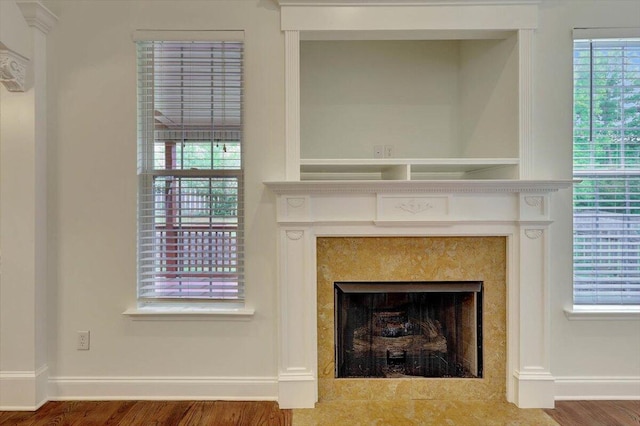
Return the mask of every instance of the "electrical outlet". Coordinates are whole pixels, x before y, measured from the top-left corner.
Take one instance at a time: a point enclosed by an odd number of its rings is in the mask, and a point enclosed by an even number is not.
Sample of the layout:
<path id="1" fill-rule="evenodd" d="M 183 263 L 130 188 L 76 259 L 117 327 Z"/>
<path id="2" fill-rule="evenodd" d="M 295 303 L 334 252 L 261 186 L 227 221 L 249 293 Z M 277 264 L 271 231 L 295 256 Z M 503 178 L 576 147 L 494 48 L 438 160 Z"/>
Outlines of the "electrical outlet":
<path id="1" fill-rule="evenodd" d="M 88 331 L 78 331 L 77 334 L 77 350 L 89 350 L 90 348 L 90 332 Z"/>
<path id="2" fill-rule="evenodd" d="M 377 145 L 375 146 L 374 147 L 374 158 L 383 158 L 384 156 L 384 147 L 381 145 Z"/>
<path id="3" fill-rule="evenodd" d="M 393 155 L 393 146 L 391 145 L 385 145 L 384 148 L 384 157 L 387 158 L 391 158 Z"/>

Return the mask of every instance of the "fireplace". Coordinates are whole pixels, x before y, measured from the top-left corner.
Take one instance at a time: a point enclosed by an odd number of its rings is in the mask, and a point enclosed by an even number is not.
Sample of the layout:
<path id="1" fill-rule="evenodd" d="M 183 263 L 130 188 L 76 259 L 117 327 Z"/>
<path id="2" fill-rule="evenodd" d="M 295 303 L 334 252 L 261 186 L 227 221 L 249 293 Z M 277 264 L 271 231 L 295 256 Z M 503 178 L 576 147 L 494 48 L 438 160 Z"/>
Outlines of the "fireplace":
<path id="1" fill-rule="evenodd" d="M 448 378 L 482 378 L 482 282 L 376 282 L 372 283 L 354 282 L 338 282 L 334 284 L 335 304 L 335 378 L 410 378 L 415 377 Z"/>
<path id="2" fill-rule="evenodd" d="M 282 408 L 310 408 L 315 402 L 336 399 L 366 399 L 508 400 L 523 408 L 554 407 L 554 379 L 550 372 L 549 353 L 549 284 L 547 276 L 549 258 L 550 206 L 553 192 L 571 186 L 571 181 L 492 180 L 444 181 L 268 182 L 267 187 L 276 194 L 279 264 L 279 343 L 278 400 Z M 482 323 L 481 378 L 411 376 L 407 378 L 336 377 L 335 322 L 335 283 L 376 282 L 431 282 L 482 282 Z"/>

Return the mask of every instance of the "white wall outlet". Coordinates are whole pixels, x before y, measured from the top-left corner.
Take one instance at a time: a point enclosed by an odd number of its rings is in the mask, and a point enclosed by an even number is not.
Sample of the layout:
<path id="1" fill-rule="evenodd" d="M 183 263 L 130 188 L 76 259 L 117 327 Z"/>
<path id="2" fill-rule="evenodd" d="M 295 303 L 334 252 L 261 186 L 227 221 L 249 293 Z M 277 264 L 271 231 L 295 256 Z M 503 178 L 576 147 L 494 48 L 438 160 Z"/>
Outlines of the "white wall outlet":
<path id="1" fill-rule="evenodd" d="M 77 334 L 77 350 L 89 350 L 90 348 L 90 332 L 88 331 L 78 331 Z"/>
<path id="2" fill-rule="evenodd" d="M 384 146 L 380 145 L 376 145 L 375 147 L 374 145 L 374 158 L 383 158 L 384 156 Z"/>
<path id="3" fill-rule="evenodd" d="M 393 155 L 393 146 L 391 145 L 385 145 L 384 148 L 384 157 L 387 158 L 391 158 Z"/>

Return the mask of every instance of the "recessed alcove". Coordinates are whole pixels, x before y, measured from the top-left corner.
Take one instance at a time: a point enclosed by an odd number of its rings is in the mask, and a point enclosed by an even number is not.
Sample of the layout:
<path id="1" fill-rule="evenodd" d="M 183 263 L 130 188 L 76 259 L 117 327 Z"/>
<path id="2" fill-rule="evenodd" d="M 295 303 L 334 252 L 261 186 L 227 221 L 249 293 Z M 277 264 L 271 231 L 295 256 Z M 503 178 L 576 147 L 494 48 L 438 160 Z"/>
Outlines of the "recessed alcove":
<path id="1" fill-rule="evenodd" d="M 519 153 L 518 134 L 518 51 L 517 32 L 504 32 L 496 38 L 417 40 L 301 40 L 300 45 L 300 140 L 303 178 L 320 178 L 343 172 L 342 177 L 365 179 L 387 178 L 389 166 L 406 166 L 411 169 L 400 178 L 461 178 L 474 176 L 474 170 L 500 167 L 491 177 L 516 178 Z M 451 166 L 462 160 L 477 160 L 473 167 L 442 169 L 423 161 L 437 159 L 443 164 Z M 498 158 L 502 161 L 484 164 L 485 160 Z M 383 167 L 375 169 L 376 163 Z"/>
<path id="2" fill-rule="evenodd" d="M 504 2 L 414 0 L 397 4 L 375 0 L 346 1 L 338 3 L 322 0 L 278 0 L 281 7 L 281 26 L 285 36 L 286 104 L 286 180 L 350 180 L 529 179 L 532 174 L 532 43 L 537 21 L 537 0 L 523 0 Z"/>

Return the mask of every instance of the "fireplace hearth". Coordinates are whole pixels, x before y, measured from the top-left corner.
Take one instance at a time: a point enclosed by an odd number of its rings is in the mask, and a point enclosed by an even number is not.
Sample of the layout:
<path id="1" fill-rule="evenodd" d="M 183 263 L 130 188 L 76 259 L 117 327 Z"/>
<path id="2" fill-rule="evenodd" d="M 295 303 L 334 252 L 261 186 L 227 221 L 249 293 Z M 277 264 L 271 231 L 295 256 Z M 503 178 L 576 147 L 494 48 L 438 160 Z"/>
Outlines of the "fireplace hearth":
<path id="1" fill-rule="evenodd" d="M 354 283 L 338 282 L 334 284 L 335 298 L 336 378 L 409 378 L 413 377 L 448 378 L 482 378 L 482 282 L 396 282 Z"/>

